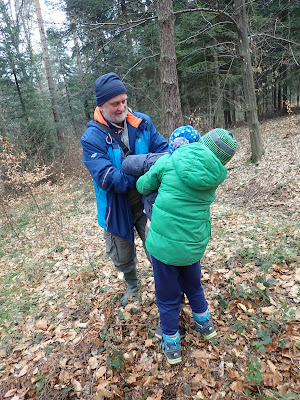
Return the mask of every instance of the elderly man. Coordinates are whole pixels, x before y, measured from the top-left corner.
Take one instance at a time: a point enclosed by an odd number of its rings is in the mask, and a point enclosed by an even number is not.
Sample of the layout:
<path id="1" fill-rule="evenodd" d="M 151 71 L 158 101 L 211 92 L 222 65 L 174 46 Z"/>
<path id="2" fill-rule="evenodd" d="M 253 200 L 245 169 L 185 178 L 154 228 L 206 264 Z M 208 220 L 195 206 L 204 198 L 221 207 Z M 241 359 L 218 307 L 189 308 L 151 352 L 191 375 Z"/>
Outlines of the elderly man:
<path id="1" fill-rule="evenodd" d="M 122 305 L 126 305 L 129 296 L 134 294 L 138 289 L 138 282 L 136 270 L 136 251 L 134 241 L 134 227 L 145 245 L 145 229 L 147 218 L 143 211 L 141 196 L 136 189 L 136 177 L 124 173 L 121 169 L 122 160 L 129 154 L 139 154 L 167 152 L 168 144 L 161 134 L 157 131 L 149 116 L 141 113 L 129 110 L 127 106 L 127 89 L 117 74 L 110 72 L 99 77 L 95 82 L 96 108 L 94 114 L 94 120 L 89 122 L 81 140 L 83 151 L 83 161 L 92 176 L 96 195 L 98 219 L 98 223 L 104 230 L 104 238 L 106 242 L 106 252 L 112 260 L 117 270 L 123 272 L 127 286 L 127 290 L 121 300 Z M 149 260 L 149 255 L 146 251 Z"/>

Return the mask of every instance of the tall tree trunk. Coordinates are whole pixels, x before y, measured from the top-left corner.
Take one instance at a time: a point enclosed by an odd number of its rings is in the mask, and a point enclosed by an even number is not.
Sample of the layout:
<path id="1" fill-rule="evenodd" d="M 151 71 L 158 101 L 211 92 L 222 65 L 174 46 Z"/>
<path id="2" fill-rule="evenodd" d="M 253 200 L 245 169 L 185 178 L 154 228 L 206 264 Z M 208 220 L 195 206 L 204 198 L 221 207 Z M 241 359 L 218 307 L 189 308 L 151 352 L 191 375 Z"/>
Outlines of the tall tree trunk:
<path id="1" fill-rule="evenodd" d="M 232 113 L 231 111 L 232 119 L 232 123 L 234 127 L 236 124 L 236 102 L 237 104 L 236 97 L 236 87 L 237 86 L 233 85 L 232 86 L 231 94 L 232 94 L 231 100 L 232 106 L 231 104 Z"/>
<path id="2" fill-rule="evenodd" d="M 278 84 L 277 99 L 277 110 L 280 112 L 282 108 L 282 93 L 281 84 L 281 80 L 278 80 Z"/>
<path id="3" fill-rule="evenodd" d="M 76 62 L 79 75 L 81 77 L 83 76 L 83 72 L 80 54 L 79 43 L 76 29 L 76 25 L 74 17 L 70 15 L 70 21 L 72 34 L 74 43 L 74 47 L 76 58 Z"/>
<path id="4" fill-rule="evenodd" d="M 121 5 L 122 15 L 127 24 L 129 25 L 128 23 L 127 6 L 125 0 L 121 0 Z M 126 39 L 128 45 L 131 46 L 131 39 L 130 32 L 128 29 L 125 33 Z"/>
<path id="5" fill-rule="evenodd" d="M 288 114 L 288 96 L 287 77 L 287 66 L 284 62 L 283 66 L 282 81 L 283 82 L 282 89 L 282 113 L 284 114 Z"/>
<path id="6" fill-rule="evenodd" d="M 18 34 L 10 17 L 4 4 L 1 4 L 1 10 L 4 20 L 4 24 L 0 24 L 0 31 L 2 38 L 1 42 L 4 44 L 11 69 L 13 75 L 23 115 L 27 123 L 28 121 L 28 116 L 23 96 L 20 85 L 20 82 L 22 82 L 22 76 L 19 81 L 17 70 L 22 71 L 23 73 L 24 69 L 20 65 L 21 63 L 16 63 L 16 56 L 20 61 L 21 57 L 19 50 L 19 42 L 14 39 L 15 34 L 18 38 Z M 10 3 L 10 8 L 12 5 Z M 11 13 L 12 16 L 12 10 Z"/>
<path id="7" fill-rule="evenodd" d="M 35 76 L 36 81 L 40 92 L 42 92 L 42 87 L 41 82 L 40 75 L 38 71 L 37 64 L 34 59 L 34 51 L 32 43 L 32 34 L 31 27 L 29 22 L 30 14 L 29 9 L 28 12 L 24 12 L 24 10 L 21 14 L 21 19 L 23 27 L 25 38 L 27 45 L 27 51 L 28 51 L 31 63 L 31 68 L 33 69 Z"/>
<path id="8" fill-rule="evenodd" d="M 230 89 L 229 84 L 226 84 L 225 88 L 223 92 L 223 106 L 224 120 L 225 128 L 229 128 L 232 127 L 231 111 L 230 98 Z"/>
<path id="9" fill-rule="evenodd" d="M 27 112 L 21 90 L 18 77 L 17 78 L 16 64 L 14 60 L 13 53 L 10 48 L 6 37 L 4 33 L 3 34 L 3 38 L 8 56 L 9 61 L 12 72 L 13 73 L 14 79 L 16 86 L 18 95 L 20 102 L 23 115 L 26 121 L 28 122 L 28 117 Z"/>
<path id="10" fill-rule="evenodd" d="M 216 100 L 214 112 L 215 117 L 214 120 L 214 125 L 217 127 L 222 127 L 224 124 L 224 116 L 222 112 L 222 102 L 223 96 L 221 90 L 220 69 L 219 71 L 218 56 L 217 51 L 214 51 L 213 54 L 215 67 L 216 85 L 215 92 L 216 90 Z M 214 43 L 217 49 L 217 41 L 214 37 Z"/>
<path id="11" fill-rule="evenodd" d="M 175 19 L 172 0 L 157 0 L 157 9 L 160 44 L 160 66 L 161 88 L 162 123 L 164 136 L 167 137 L 179 126 L 183 124 L 182 114 L 179 90 L 177 70 L 176 66 L 175 35 L 174 27 Z"/>
<path id="12" fill-rule="evenodd" d="M 257 113 L 257 104 L 255 92 L 255 87 L 252 68 L 249 43 L 248 34 L 248 24 L 245 0 L 235 0 L 235 7 L 237 15 L 236 19 L 238 27 L 237 31 L 238 33 L 238 44 L 239 54 L 241 58 L 241 64 L 245 102 L 247 121 L 250 133 L 250 137 L 252 157 L 251 157 L 253 164 L 260 160 L 264 152 L 261 136 L 260 126 Z"/>
<path id="13" fill-rule="evenodd" d="M 273 107 L 273 112 L 271 113 L 276 113 L 277 111 L 277 76 L 276 69 L 277 68 L 273 67 L 272 76 L 272 89 Z"/>
<path id="14" fill-rule="evenodd" d="M 13 65 L 12 66 L 12 70 L 16 86 L 18 95 L 20 101 L 23 114 L 24 117 L 27 122 L 28 122 L 28 118 L 26 109 L 25 105 L 18 80 L 16 71 Z"/>
<path id="15" fill-rule="evenodd" d="M 74 119 L 75 109 L 73 109 L 71 101 L 71 97 L 68 86 L 66 77 L 64 73 L 62 73 L 62 76 L 65 88 L 68 105 L 70 113 L 70 118 L 72 123 L 73 129 L 76 135 L 79 135 L 80 130 L 76 123 Z M 59 58 L 60 68 L 62 72 L 63 70 L 63 64 Z"/>
<path id="16" fill-rule="evenodd" d="M 58 109 L 56 92 L 54 84 L 49 55 L 47 43 L 44 29 L 44 25 L 39 0 L 35 0 L 35 5 L 36 11 L 39 30 L 44 61 L 47 81 L 49 90 L 54 120 L 56 125 L 57 137 L 60 142 L 64 141 L 64 137 L 62 129 L 60 125 L 60 117 Z"/>
<path id="17" fill-rule="evenodd" d="M 79 42 L 77 33 L 75 20 L 73 16 L 69 15 L 70 20 L 71 28 L 74 44 L 74 48 L 76 57 L 76 61 L 78 73 L 81 83 L 81 85 L 85 85 L 86 87 L 86 80 L 83 71 L 80 52 Z M 89 110 L 88 101 L 86 94 L 86 91 L 83 92 L 84 100 L 84 110 L 87 121 L 89 121 L 91 118 Z"/>

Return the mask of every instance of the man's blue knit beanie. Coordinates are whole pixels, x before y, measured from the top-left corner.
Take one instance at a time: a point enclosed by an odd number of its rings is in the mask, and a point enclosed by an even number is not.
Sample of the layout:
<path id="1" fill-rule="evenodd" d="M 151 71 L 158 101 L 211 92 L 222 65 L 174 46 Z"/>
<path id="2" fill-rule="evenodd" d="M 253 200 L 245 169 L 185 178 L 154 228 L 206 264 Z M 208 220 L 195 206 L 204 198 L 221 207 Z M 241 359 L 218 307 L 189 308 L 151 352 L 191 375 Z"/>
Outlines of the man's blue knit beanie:
<path id="1" fill-rule="evenodd" d="M 118 75 L 114 73 L 110 72 L 105 74 L 101 76 L 96 80 L 94 85 L 95 89 L 96 101 L 97 107 L 103 104 L 112 98 L 120 94 L 126 94 L 127 91 L 125 86 Z"/>

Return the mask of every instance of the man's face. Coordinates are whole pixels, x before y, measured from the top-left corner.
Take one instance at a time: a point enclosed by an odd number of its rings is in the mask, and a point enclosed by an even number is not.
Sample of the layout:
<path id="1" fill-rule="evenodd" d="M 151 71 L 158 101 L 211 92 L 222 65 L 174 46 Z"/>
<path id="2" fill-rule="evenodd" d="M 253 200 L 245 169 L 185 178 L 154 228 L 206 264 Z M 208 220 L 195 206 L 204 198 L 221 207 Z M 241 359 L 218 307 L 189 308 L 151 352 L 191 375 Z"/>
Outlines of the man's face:
<path id="1" fill-rule="evenodd" d="M 100 110 L 104 118 L 113 123 L 119 125 L 123 125 L 124 120 L 126 119 L 127 113 L 127 94 L 121 94 L 114 97 L 106 102 L 100 106 L 99 107 Z"/>

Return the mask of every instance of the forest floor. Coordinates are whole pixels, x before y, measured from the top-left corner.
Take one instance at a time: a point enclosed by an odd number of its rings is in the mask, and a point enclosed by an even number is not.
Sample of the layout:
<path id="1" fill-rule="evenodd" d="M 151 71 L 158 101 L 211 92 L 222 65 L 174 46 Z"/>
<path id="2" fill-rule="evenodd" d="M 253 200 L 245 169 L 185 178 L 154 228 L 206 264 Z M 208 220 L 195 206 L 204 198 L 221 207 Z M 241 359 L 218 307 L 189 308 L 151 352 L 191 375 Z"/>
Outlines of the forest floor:
<path id="1" fill-rule="evenodd" d="M 18 199 L 11 198 L 2 204 L 4 212 L 0 216 L 0 399 L 19 400 L 28 399 L 80 399 L 84 400 L 123 399 L 137 400 L 206 399 L 244 400 L 251 399 L 300 399 L 300 298 L 299 294 L 300 276 L 299 222 L 300 208 L 300 116 L 294 115 L 262 123 L 262 134 L 265 150 L 262 160 L 255 165 L 249 163 L 250 148 L 248 131 L 245 127 L 233 129 L 238 141 L 238 152 L 228 165 L 228 178 L 218 189 L 216 201 L 212 204 L 212 236 L 202 262 L 203 284 L 218 335 L 216 339 L 209 342 L 196 335 L 192 327 L 190 306 L 186 303 L 180 320 L 188 332 L 182 343 L 182 363 L 170 366 L 160 351 L 159 342 L 154 336 L 158 319 L 151 266 L 145 256 L 141 244 L 137 241 L 138 271 L 141 286 L 138 293 L 124 309 L 119 303 L 125 288 L 123 280 L 107 257 L 101 230 L 97 224 L 94 194 L 91 181 L 80 162 L 80 153 L 78 149 L 78 169 L 74 178 L 63 178 L 56 184 L 45 183 L 31 188 L 30 192 Z"/>

